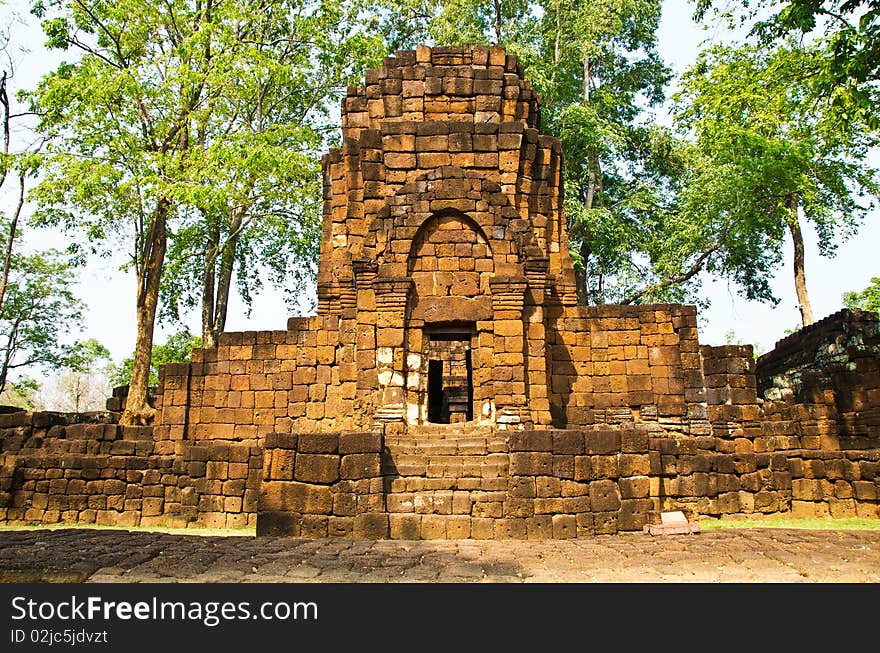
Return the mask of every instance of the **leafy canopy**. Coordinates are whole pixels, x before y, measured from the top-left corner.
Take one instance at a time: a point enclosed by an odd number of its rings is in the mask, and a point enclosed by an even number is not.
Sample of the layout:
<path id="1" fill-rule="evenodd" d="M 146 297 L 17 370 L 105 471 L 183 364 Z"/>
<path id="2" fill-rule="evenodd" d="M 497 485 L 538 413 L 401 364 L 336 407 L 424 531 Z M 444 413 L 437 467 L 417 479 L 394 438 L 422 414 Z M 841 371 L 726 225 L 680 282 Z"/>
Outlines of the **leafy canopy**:
<path id="1" fill-rule="evenodd" d="M 869 285 L 861 291 L 854 291 L 845 293 L 843 297 L 844 304 L 847 308 L 854 309 L 858 309 L 880 313 L 880 277 L 872 277 Z"/>

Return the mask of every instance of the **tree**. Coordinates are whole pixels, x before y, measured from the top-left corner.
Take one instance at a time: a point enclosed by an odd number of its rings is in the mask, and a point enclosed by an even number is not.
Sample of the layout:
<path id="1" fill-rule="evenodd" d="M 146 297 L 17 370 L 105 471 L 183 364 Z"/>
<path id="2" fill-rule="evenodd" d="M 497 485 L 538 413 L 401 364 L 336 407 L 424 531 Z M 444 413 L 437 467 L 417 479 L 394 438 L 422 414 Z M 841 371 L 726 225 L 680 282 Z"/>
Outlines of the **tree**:
<path id="1" fill-rule="evenodd" d="M 112 361 L 110 351 L 94 338 L 78 343 L 73 350 L 68 365 L 69 369 L 60 373 L 56 383 L 56 395 L 53 399 L 54 409 L 77 413 L 89 410 L 102 410 L 110 389 L 106 375 Z"/>
<path id="2" fill-rule="evenodd" d="M 237 275 L 239 293 L 249 307 L 252 292 L 261 287 L 260 271 L 266 271 L 274 283 L 285 288 L 291 301 L 297 300 L 305 283 L 313 280 L 320 236 L 321 190 L 319 159 L 331 121 L 330 100 L 338 100 L 341 89 L 355 77 L 361 78 L 365 64 L 378 65 L 385 51 L 377 37 L 362 33 L 351 9 L 339 3 L 321 3 L 315 11 L 300 1 L 267 3 L 256 16 L 250 2 L 228 3 L 215 9 L 211 56 L 212 73 L 205 83 L 213 91 L 205 107 L 194 113 L 188 130 L 192 137 L 187 154 L 187 182 L 176 196 L 183 224 L 171 235 L 168 268 L 163 279 L 163 318 L 179 319 L 181 313 L 200 306 L 204 347 L 214 347 L 225 325 L 230 290 Z"/>
<path id="3" fill-rule="evenodd" d="M 177 261 L 177 256 L 202 256 L 203 323 L 209 342 L 223 326 L 233 263 L 266 253 L 269 264 L 279 268 L 274 258 L 301 254 L 302 248 L 272 241 L 276 248 L 244 232 L 263 215 L 297 217 L 278 206 L 278 195 L 314 177 L 315 166 L 303 164 L 315 156 L 317 144 L 308 127 L 309 102 L 318 107 L 339 77 L 311 78 L 312 71 L 345 70 L 351 58 L 375 56 L 374 40 L 351 25 L 361 6 L 340 1 L 199 0 L 170 2 L 57 0 L 34 5 L 52 47 L 74 51 L 78 57 L 44 78 L 31 98 L 43 132 L 52 139 L 48 172 L 38 191 L 42 224 L 61 226 L 86 238 L 82 248 L 108 254 L 125 246 L 136 280 L 137 333 L 131 383 L 122 423 L 149 423 L 155 411 L 147 404 L 150 355 L 164 269 L 170 263 L 179 274 L 191 272 L 193 263 Z M 193 287 L 180 278 L 165 288 L 185 304 Z M 288 230 L 309 243 L 311 228 Z"/>
<path id="4" fill-rule="evenodd" d="M 854 309 L 858 309 L 880 313 L 880 277 L 872 277 L 870 283 L 866 288 L 859 292 L 854 291 L 845 293 L 843 297 L 844 304 L 847 308 Z"/>
<path id="5" fill-rule="evenodd" d="M 427 30 L 435 43 L 444 45 L 467 44 L 511 44 L 517 42 L 525 33 L 526 25 L 535 25 L 534 8 L 529 2 L 521 0 L 453 0 L 435 3 L 430 21 L 426 24 Z"/>
<path id="6" fill-rule="evenodd" d="M 13 381 L 8 382 L 6 387 L 0 395 L 0 405 L 9 406 L 14 406 L 29 411 L 38 410 L 40 405 L 38 394 L 40 390 L 40 385 L 34 378 L 23 375 Z"/>
<path id="7" fill-rule="evenodd" d="M 42 144 L 39 140 L 21 147 L 13 141 L 13 132 L 23 114 L 14 107 L 10 86 L 14 73 L 12 59 L 8 57 L 9 35 L 5 32 L 0 35 L 0 54 L 8 59 L 0 75 L 0 128 L 2 132 L 2 149 L 0 153 L 0 191 L 13 180 L 12 209 L 0 216 L 0 392 L 18 404 L 33 408 L 34 394 L 38 388 L 36 381 L 20 373 L 25 370 L 41 370 L 56 369 L 69 366 L 77 344 L 62 344 L 64 336 L 75 330 L 75 322 L 80 318 L 81 304 L 73 294 L 74 276 L 70 258 L 55 250 L 23 253 L 23 210 L 25 206 L 27 185 L 38 173 L 40 160 L 39 153 Z"/>
<path id="8" fill-rule="evenodd" d="M 70 265 L 58 252 L 50 250 L 41 254 L 15 255 L 0 312 L 0 393 L 4 390 L 12 372 L 27 368 L 60 368 L 70 364 L 74 346 L 59 342 L 81 318 L 81 304 L 74 295 L 72 289 L 75 279 Z"/>
<path id="9" fill-rule="evenodd" d="M 186 362 L 190 360 L 193 349 L 202 347 L 202 339 L 184 330 L 171 335 L 164 344 L 154 345 L 151 353 L 149 382 L 151 387 L 159 384 L 158 370 L 160 366 L 170 363 Z M 134 354 L 123 360 L 120 364 L 109 366 L 109 381 L 112 386 L 128 385 L 131 379 L 134 361 Z"/>
<path id="10" fill-rule="evenodd" d="M 792 239 L 795 286 L 804 326 L 813 322 L 806 280 L 802 219 L 810 221 L 819 235 L 820 254 L 832 256 L 839 241 L 853 234 L 880 192 L 876 171 L 864 162 L 867 153 L 876 143 L 876 135 L 824 95 L 811 72 L 823 51 L 793 45 L 771 49 L 715 47 L 701 54 L 697 64 L 684 76 L 676 115 L 679 126 L 692 136 L 691 166 L 681 200 L 683 216 L 701 229 L 725 234 L 724 246 L 720 248 L 722 267 L 732 273 L 750 298 L 775 300 L 766 281 L 768 272 L 780 262 L 782 241 L 786 230 Z"/>
<path id="11" fill-rule="evenodd" d="M 160 5 L 129 0 L 111 3 L 74 1 L 37 3 L 33 10 L 42 20 L 49 47 L 75 51 L 77 58 L 44 77 L 31 97 L 34 111 L 40 115 L 39 129 L 50 138 L 46 175 L 35 193 L 43 209 L 37 214 L 43 225 L 63 227 L 68 233 L 86 236 L 80 251 L 98 252 L 108 257 L 117 247 L 128 251 L 128 267 L 134 270 L 136 282 L 135 305 L 137 320 L 136 351 L 128 404 L 120 422 L 127 424 L 149 422 L 154 412 L 146 402 L 150 355 L 161 275 L 165 260 L 169 220 L 175 218 L 174 187 L 185 164 L 190 116 L 204 100 L 204 72 L 197 59 L 198 43 L 211 18 L 200 4 L 191 8 L 180 3 Z"/>

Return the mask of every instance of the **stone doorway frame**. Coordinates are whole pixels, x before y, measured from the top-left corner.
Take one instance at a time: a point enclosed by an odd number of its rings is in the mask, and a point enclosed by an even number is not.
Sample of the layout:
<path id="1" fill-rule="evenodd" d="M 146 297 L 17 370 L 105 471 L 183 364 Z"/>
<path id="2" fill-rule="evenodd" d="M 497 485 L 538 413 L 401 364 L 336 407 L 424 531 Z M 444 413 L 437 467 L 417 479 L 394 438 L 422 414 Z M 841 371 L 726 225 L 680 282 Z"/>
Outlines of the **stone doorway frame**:
<path id="1" fill-rule="evenodd" d="M 423 329 L 423 363 L 422 376 L 425 386 L 422 390 L 424 423 L 440 424 L 473 422 L 475 413 L 474 407 L 473 362 L 472 352 L 476 345 L 476 322 L 456 322 L 450 323 L 427 324 Z"/>

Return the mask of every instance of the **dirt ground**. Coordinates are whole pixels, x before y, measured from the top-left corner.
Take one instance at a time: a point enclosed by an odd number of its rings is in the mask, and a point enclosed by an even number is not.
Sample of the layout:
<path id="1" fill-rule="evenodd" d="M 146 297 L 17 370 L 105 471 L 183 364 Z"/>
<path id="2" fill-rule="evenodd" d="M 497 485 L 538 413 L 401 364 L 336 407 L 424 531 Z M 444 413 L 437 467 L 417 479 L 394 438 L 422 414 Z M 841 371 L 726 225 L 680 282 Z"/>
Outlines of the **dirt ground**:
<path id="1" fill-rule="evenodd" d="M 538 541 L 367 541 L 177 535 L 138 531 L 71 529 L 48 530 L 0 530 L 0 582 L 504 582 L 880 582 L 880 531 L 840 531 L 755 528 L 704 532 L 700 534 L 656 537 L 643 534 L 624 534 L 572 540 Z"/>

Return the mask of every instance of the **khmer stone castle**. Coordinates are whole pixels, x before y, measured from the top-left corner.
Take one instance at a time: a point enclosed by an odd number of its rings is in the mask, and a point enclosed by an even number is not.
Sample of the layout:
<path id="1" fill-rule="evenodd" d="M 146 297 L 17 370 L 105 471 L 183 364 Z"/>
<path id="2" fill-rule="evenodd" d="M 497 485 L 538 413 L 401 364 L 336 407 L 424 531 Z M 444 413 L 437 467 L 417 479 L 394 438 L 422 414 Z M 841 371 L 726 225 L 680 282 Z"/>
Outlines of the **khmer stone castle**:
<path id="1" fill-rule="evenodd" d="M 107 412 L 80 414 L 10 412 L 0 415 L 0 521 L 7 523 L 93 523 L 126 526 L 256 527 L 258 534 L 358 538 L 564 538 L 642 529 L 666 509 L 713 517 L 776 513 L 797 516 L 880 517 L 880 331 L 877 314 L 844 310 L 790 336 L 755 362 L 751 346 L 700 346 L 695 307 L 682 305 L 578 306 L 562 201 L 561 143 L 539 131 L 539 103 L 515 58 L 500 47 L 421 47 L 386 59 L 383 69 L 367 72 L 364 86 L 350 87 L 342 106 L 342 145 L 324 157 L 324 216 L 316 316 L 291 318 L 284 330 L 221 334 L 218 348 L 194 351 L 191 363 L 163 366 L 152 427 L 124 427 L 115 423 L 125 397 L 110 398 Z"/>

